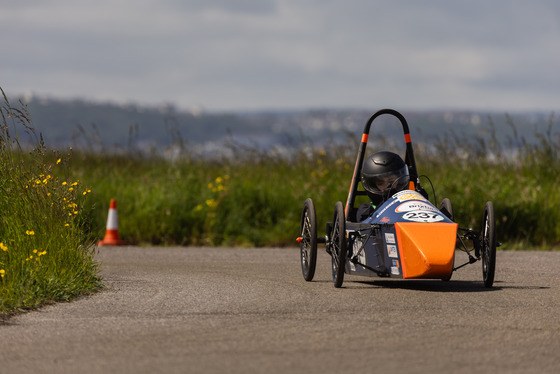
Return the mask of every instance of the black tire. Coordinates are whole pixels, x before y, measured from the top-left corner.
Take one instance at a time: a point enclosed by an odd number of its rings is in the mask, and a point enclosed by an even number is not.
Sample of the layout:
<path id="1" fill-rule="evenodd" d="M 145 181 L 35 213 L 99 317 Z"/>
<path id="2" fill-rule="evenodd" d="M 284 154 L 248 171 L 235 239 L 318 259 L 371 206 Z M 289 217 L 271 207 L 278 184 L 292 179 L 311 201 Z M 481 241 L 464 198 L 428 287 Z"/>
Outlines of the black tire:
<path id="1" fill-rule="evenodd" d="M 440 211 L 448 218 L 452 221 L 454 222 L 454 217 L 453 210 L 451 202 L 449 198 L 444 198 L 441 203 L 440 207 Z"/>
<path id="2" fill-rule="evenodd" d="M 448 198 L 444 198 L 441 203 L 440 206 L 440 211 L 448 218 L 452 221 L 454 222 L 454 215 L 451 200 Z M 450 274 L 444 278 L 441 279 L 444 281 L 448 281 L 452 278 L 452 273 Z"/>
<path id="3" fill-rule="evenodd" d="M 332 226 L 331 243 L 332 270 L 333 282 L 336 288 L 340 288 L 343 282 L 347 252 L 345 220 L 344 207 L 340 201 L 335 204 L 335 208 Z"/>
<path id="4" fill-rule="evenodd" d="M 483 219 L 481 235 L 481 249 L 482 265 L 484 285 L 488 288 L 492 287 L 494 281 L 496 257 L 495 219 L 493 203 L 489 201 L 486 204 Z"/>
<path id="5" fill-rule="evenodd" d="M 301 228 L 300 232 L 301 236 L 300 249 L 300 253 L 302 272 L 303 276 L 306 281 L 312 281 L 315 273 L 317 254 L 317 227 L 316 212 L 312 198 L 305 199 L 301 217 Z"/>

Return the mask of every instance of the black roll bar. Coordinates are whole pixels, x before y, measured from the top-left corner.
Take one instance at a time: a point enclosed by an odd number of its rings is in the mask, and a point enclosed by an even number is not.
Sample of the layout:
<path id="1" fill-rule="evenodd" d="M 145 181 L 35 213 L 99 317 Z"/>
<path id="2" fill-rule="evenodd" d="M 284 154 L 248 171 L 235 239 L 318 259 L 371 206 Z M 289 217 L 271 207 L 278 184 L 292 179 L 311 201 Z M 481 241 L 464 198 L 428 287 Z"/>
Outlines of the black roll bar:
<path id="1" fill-rule="evenodd" d="M 407 121 L 402 114 L 392 109 L 382 109 L 373 114 L 366 123 L 358 150 L 358 154 L 355 166 L 352 180 L 345 208 L 345 215 L 347 219 L 354 206 L 355 200 L 360 179 L 361 171 L 369 136 L 370 128 L 374 120 L 381 115 L 388 114 L 397 118 L 402 125 L 406 147 L 405 162 L 409 170 L 410 179 L 413 184 L 412 188 L 417 191 L 420 186 L 419 182 L 409 129 Z"/>

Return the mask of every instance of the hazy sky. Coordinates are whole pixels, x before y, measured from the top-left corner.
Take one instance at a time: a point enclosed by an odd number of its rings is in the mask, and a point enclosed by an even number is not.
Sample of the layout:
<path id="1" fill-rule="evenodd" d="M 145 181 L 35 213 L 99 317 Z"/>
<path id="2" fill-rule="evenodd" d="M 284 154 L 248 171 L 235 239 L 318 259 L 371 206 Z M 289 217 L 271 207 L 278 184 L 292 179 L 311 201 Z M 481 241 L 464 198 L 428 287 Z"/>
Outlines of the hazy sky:
<path id="1" fill-rule="evenodd" d="M 75 98 L 145 104 L 172 103 L 183 109 L 199 105 L 207 110 L 327 108 L 463 109 L 520 110 L 529 109 L 560 110 L 560 1 L 474 0 L 462 1 L 440 0 L 172 0 L 0 0 L 0 85 L 9 95 L 36 94 L 58 98 Z"/>

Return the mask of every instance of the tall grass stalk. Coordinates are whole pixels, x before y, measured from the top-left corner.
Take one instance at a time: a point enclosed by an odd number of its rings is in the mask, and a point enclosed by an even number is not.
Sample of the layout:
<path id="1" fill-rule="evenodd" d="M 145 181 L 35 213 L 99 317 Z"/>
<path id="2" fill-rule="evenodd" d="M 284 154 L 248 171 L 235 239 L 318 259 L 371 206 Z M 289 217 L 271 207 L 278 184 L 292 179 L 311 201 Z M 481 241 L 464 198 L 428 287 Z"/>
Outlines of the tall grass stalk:
<path id="1" fill-rule="evenodd" d="M 83 210 L 87 196 L 91 191 L 80 181 L 71 177 L 67 166 L 71 155 L 48 151 L 39 136 L 33 131 L 29 114 L 23 104 L 19 107 L 12 106 L 2 90 L 3 101 L 0 111 L 1 128 L 0 135 L 0 312 L 31 308 L 50 301 L 68 300 L 85 292 L 92 291 L 99 287 L 98 267 L 93 258 L 93 242 L 84 229 L 84 221 L 92 214 Z"/>
<path id="2" fill-rule="evenodd" d="M 119 201 L 120 235 L 132 244 L 181 245 L 231 245 L 246 246 L 295 245 L 294 239 L 298 235 L 301 207 L 306 197 L 312 197 L 316 206 L 320 232 L 324 230 L 324 224 L 332 218 L 334 203 L 339 200 L 345 201 L 352 175 L 359 138 L 353 136 L 344 144 L 321 146 L 309 146 L 281 152 L 275 148 L 267 150 L 231 142 L 223 144 L 229 156 L 210 159 L 197 157 L 189 152 L 188 142 L 182 145 L 181 152 L 172 161 L 158 155 L 80 153 L 75 155 L 72 167 L 87 184 L 96 186 L 92 201 L 97 207 L 91 228 L 94 234 L 103 237 L 110 197 Z M 516 145 L 515 152 L 505 142 L 499 142 L 490 122 L 488 134 L 468 139 L 452 132 L 446 133 L 434 145 L 414 144 L 419 173 L 428 177 L 434 186 L 433 192 L 425 176 L 420 179 L 430 194 L 431 201 L 437 204 L 446 196 L 452 200 L 456 218 L 461 226 L 480 228 L 485 201 L 492 200 L 496 209 L 498 240 L 506 244 L 501 248 L 557 248 L 560 240 L 560 203 L 557 189 L 560 184 L 559 133 L 553 129 L 556 123 L 551 116 L 548 130 L 537 133 L 541 143 L 530 145 L 522 139 L 509 138 Z M 377 139 L 369 148 L 377 150 L 386 148 L 385 139 Z M 509 134 L 498 134 L 504 140 Z"/>

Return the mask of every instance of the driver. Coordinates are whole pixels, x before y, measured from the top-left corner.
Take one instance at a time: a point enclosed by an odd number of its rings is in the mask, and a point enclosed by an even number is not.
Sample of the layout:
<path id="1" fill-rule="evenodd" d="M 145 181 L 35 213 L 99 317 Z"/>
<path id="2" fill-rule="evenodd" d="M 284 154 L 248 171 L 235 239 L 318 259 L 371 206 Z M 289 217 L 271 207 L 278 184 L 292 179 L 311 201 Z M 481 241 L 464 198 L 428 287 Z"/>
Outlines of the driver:
<path id="1" fill-rule="evenodd" d="M 392 195 L 408 188 L 410 179 L 408 169 L 405 163 L 400 156 L 392 152 L 386 151 L 381 151 L 371 155 L 364 161 L 361 172 L 361 178 L 362 184 L 368 196 L 372 202 L 363 204 L 358 207 L 357 214 L 358 223 L 363 221 L 373 214 L 376 208 L 388 199 Z"/>

